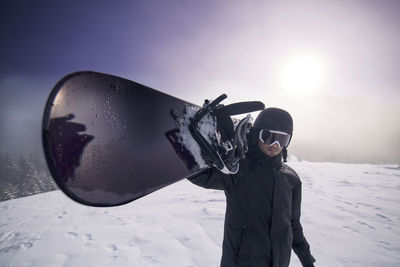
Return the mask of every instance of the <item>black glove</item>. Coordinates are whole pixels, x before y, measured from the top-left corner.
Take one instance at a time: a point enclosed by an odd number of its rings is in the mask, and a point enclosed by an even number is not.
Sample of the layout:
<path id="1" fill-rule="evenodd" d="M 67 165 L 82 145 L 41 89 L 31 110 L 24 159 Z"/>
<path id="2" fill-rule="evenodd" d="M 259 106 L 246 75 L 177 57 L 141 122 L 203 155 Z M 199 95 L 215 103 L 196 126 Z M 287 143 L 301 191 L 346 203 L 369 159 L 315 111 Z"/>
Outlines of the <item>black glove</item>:
<path id="1" fill-rule="evenodd" d="M 315 267 L 313 263 L 309 263 L 311 264 L 307 264 L 302 267 Z"/>

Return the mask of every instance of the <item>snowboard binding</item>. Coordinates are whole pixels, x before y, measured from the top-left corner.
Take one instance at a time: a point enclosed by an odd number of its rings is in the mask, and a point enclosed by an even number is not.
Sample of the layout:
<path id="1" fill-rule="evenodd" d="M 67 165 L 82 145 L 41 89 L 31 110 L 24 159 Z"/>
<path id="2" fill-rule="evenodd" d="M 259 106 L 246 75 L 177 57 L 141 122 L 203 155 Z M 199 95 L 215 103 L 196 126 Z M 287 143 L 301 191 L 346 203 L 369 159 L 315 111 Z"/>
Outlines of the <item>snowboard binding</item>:
<path id="1" fill-rule="evenodd" d="M 203 107 L 196 111 L 190 110 L 190 106 L 186 106 L 183 112 L 184 116 L 180 116 L 175 112 L 171 110 L 171 114 L 175 120 L 179 122 L 180 131 L 184 133 L 188 129 L 191 136 L 200 148 L 199 152 L 190 144 L 182 144 L 187 149 L 180 148 L 181 153 L 177 154 L 184 160 L 188 167 L 193 167 L 194 160 L 201 169 L 202 165 L 198 162 L 204 160 L 205 166 L 213 166 L 225 174 L 235 174 L 239 169 L 239 161 L 243 159 L 248 149 L 247 140 L 247 134 L 251 126 L 250 122 L 251 118 L 250 114 L 240 120 L 232 119 L 231 116 L 260 110 L 264 109 L 264 103 L 257 101 L 236 103 L 225 106 L 220 103 L 228 96 L 224 94 L 212 101 L 205 100 Z M 201 154 L 201 159 L 195 156 L 188 161 L 187 150 L 192 154 Z M 186 116 L 187 123 L 182 117 Z"/>

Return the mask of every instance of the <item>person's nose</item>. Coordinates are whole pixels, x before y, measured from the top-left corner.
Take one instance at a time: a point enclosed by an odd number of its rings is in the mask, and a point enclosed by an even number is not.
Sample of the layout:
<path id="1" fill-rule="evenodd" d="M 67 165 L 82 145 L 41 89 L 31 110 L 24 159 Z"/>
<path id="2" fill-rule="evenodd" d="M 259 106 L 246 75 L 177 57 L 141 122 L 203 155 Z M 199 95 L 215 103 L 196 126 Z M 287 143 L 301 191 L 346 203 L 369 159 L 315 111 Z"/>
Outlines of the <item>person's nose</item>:
<path id="1" fill-rule="evenodd" d="M 276 142 L 275 145 L 274 143 L 272 147 L 275 149 L 278 149 L 279 147 L 279 146 Z"/>

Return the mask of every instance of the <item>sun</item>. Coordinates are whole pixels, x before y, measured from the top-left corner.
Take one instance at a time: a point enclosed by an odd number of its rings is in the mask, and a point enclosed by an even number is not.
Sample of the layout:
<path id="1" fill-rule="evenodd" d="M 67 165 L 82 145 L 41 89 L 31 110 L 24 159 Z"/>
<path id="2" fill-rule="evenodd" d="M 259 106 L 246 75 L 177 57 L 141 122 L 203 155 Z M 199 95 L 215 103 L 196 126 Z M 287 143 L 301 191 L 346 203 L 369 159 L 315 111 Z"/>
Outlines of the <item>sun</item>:
<path id="1" fill-rule="evenodd" d="M 323 84 L 325 80 L 325 67 L 323 61 L 315 55 L 307 54 L 303 54 L 301 55 L 297 55 L 285 62 L 282 68 L 280 77 L 282 85 L 284 90 L 290 93 L 306 94 L 310 93 L 315 92 L 321 89 Z"/>

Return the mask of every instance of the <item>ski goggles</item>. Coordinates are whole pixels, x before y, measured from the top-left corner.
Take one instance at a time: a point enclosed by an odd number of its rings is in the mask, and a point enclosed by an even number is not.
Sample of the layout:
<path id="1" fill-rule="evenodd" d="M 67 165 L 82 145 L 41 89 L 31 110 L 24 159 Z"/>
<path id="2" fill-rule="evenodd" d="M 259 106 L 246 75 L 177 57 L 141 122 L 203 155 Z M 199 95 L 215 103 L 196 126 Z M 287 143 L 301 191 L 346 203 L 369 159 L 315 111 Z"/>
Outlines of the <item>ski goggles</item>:
<path id="1" fill-rule="evenodd" d="M 284 147 L 288 146 L 291 136 L 290 134 L 284 132 L 271 130 L 262 129 L 259 133 L 259 140 L 265 144 L 267 144 L 271 146 L 277 143 L 279 147 Z"/>

